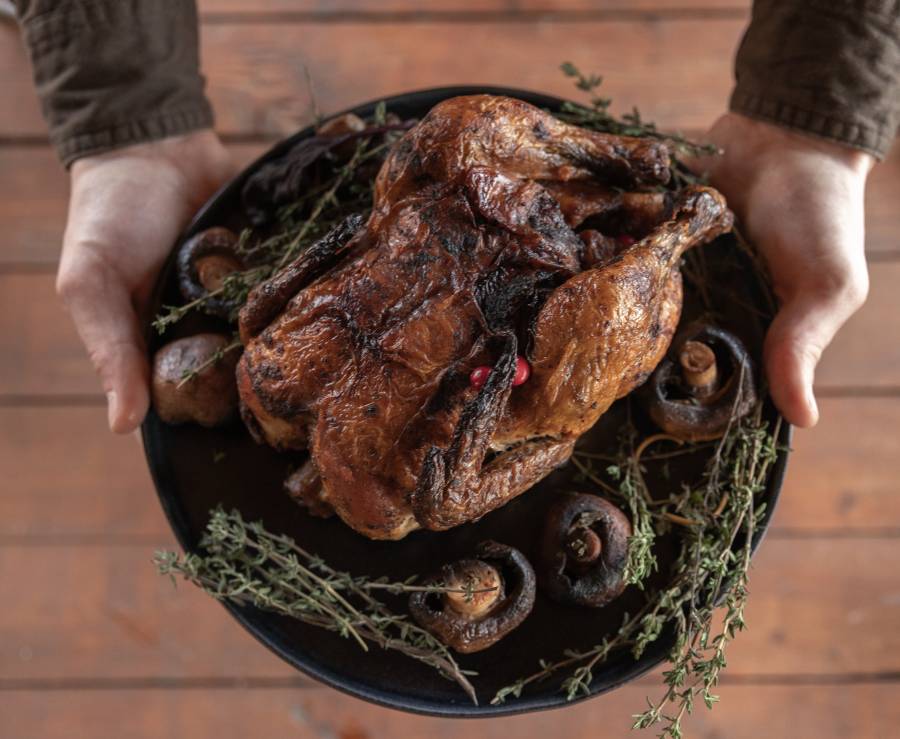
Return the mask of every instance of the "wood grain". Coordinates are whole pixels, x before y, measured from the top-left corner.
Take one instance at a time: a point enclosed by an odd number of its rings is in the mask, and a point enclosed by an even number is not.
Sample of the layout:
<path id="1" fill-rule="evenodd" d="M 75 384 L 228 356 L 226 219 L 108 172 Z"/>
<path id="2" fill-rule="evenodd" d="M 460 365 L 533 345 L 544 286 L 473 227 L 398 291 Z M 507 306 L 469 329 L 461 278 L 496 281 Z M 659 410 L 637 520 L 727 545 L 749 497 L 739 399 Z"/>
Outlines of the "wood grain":
<path id="1" fill-rule="evenodd" d="M 175 590 L 149 564 L 153 548 L 173 544 L 136 442 L 108 435 L 96 380 L 51 287 L 65 213 L 68 180 L 41 139 L 45 134 L 17 30 L 0 24 L 0 307 L 0 465 L 6 486 L 0 496 L 0 587 L 7 596 L 0 612 L 0 738 L 37 739 L 289 736 L 330 739 L 432 736 L 437 739 L 480 737 L 622 737 L 646 694 L 659 695 L 658 672 L 612 694 L 569 709 L 475 724 L 411 716 L 375 707 L 311 685 L 250 638 L 219 606 L 188 585 Z M 867 195 L 867 252 L 874 257 L 872 298 L 826 355 L 817 382 L 832 395 L 821 400 L 823 420 L 814 431 L 798 433 L 780 508 L 753 572 L 748 632 L 736 642 L 715 712 L 699 711 L 688 723 L 689 735 L 706 739 L 773 737 L 879 739 L 896 734 L 900 677 L 900 575 L 895 567 L 900 543 L 900 466 L 895 430 L 900 422 L 900 317 L 896 296 L 900 251 L 900 151 L 897 146 L 887 162 L 873 171 Z M 667 127 L 702 130 L 723 107 L 730 87 L 732 53 L 743 28 L 748 0 L 335 0 L 201 0 L 204 66 L 221 131 L 231 138 L 275 139 L 310 120 L 311 106 L 302 64 L 308 64 L 323 112 L 393 92 L 455 82 L 501 83 L 572 95 L 556 68 L 564 57 L 607 76 L 606 88 L 621 110 L 632 103 Z M 238 161 L 248 161 L 263 144 L 232 147 Z M 848 393 L 881 397 L 832 397 Z"/>
<path id="2" fill-rule="evenodd" d="M 65 225 L 68 194 L 68 176 L 48 146 L 19 147 L 13 146 L 0 146 L 0 221 L 3 225 L 3 238 L 0 242 L 0 271 L 54 270 L 59 257 Z M 236 167 L 243 168 L 269 147 L 266 143 L 250 144 L 230 144 L 228 148 Z"/>
<path id="3" fill-rule="evenodd" d="M 7 359 L 0 364 L 0 396 L 12 394 L 41 395 L 98 395 L 99 386 L 72 325 L 54 294 L 52 274 L 0 274 L 0 291 L 5 309 L 0 312 L 0 353 Z M 850 321 L 824 355 L 817 376 L 817 383 L 832 390 L 844 387 L 900 388 L 900 313 L 896 309 L 896 285 L 900 283 L 900 262 L 876 262 L 871 267 L 871 290 L 868 302 Z"/>
<path id="4" fill-rule="evenodd" d="M 470 15 L 505 13 L 511 15 L 523 12 L 576 12 L 599 13 L 614 11 L 700 12 L 730 11 L 739 12 L 747 10 L 750 5 L 749 0 L 605 0 L 601 4 L 594 0 L 424 0 L 326 0 L 265 0 L 251 4 L 241 0 L 198 0 L 200 14 L 229 13 L 229 19 L 239 19 L 245 15 L 256 17 L 270 13 L 282 14 L 287 12 L 317 15 L 325 19 L 343 14 L 364 13 L 373 16 L 406 13 L 419 15 L 464 13 Z"/>
<path id="5" fill-rule="evenodd" d="M 170 531 L 159 507 L 137 439 L 112 436 L 107 430 L 105 408 L 95 407 L 0 407 L 0 468 L 15 485 L 8 494 L 0 496 L 0 544 L 20 542 L 50 543 L 168 541 Z M 895 491 L 900 474 L 900 455 L 896 454 L 895 435 L 884 431 L 900 427 L 900 398 L 826 398 L 821 401 L 822 420 L 816 429 L 797 432 L 786 481 L 770 535 L 776 537 L 816 535 L 856 536 L 900 531 L 900 498 Z"/>
<path id="6" fill-rule="evenodd" d="M 895 257 L 900 255 L 900 210 L 897 205 L 900 201 L 900 146 L 895 139 L 894 145 L 884 162 L 875 166 L 870 175 L 867 183 L 865 204 L 866 222 L 866 250 L 869 256 L 886 257 Z"/>
<path id="7" fill-rule="evenodd" d="M 168 579 L 158 576 L 149 562 L 154 546 L 147 543 L 131 546 L 6 546 L 0 549 L 0 583 L 17 597 L 6 599 L 0 613 L 0 679 L 71 679 L 89 676 L 108 678 L 266 677 L 290 675 L 289 669 L 244 633 L 219 605 L 196 589 L 186 585 L 174 590 Z M 857 540 L 835 539 L 782 540 L 773 538 L 761 549 L 751 577 L 752 596 L 747 611 L 749 630 L 738 639 L 730 653 L 729 673 L 739 675 L 825 675 L 900 671 L 900 630 L 895 628 L 900 612 L 900 570 L 889 565 L 898 557 L 898 540 L 876 538 Z"/>
<path id="8" fill-rule="evenodd" d="M 897 484 L 900 479 L 900 458 L 893 429 L 900 428 L 900 398 L 848 398 L 820 398 L 821 421 L 813 430 L 796 430 L 785 482 L 773 522 L 773 531 L 822 532 L 829 531 L 837 535 L 863 535 L 880 531 L 900 531 L 900 497 L 897 493 Z"/>
<path id="9" fill-rule="evenodd" d="M 4 271 L 34 269 L 52 270 L 57 263 L 65 223 L 68 178 L 48 147 L 0 147 L 0 221 L 4 228 L 4 237 L 0 245 L 0 268 Z M 886 161 L 874 169 L 869 181 L 866 200 L 867 220 L 866 250 L 871 257 L 882 258 L 900 258 L 900 238 L 896 236 L 900 222 L 896 205 L 900 200 L 900 147 L 895 147 Z M 228 147 L 236 166 L 243 167 L 268 148 L 266 143 L 232 144 Z"/>
<path id="10" fill-rule="evenodd" d="M 157 500 L 138 438 L 134 436 L 115 436 L 108 431 L 105 407 L 74 407 L 0 408 L 0 466 L 11 487 L 0 498 L 0 541 L 24 537 L 32 541 L 75 541 L 100 537 L 107 541 L 152 537 L 160 541 L 168 539 L 168 528 Z"/>
<path id="11" fill-rule="evenodd" d="M 508 718 L 468 721 L 427 718 L 376 707 L 327 689 L 213 690 L 209 689 L 125 691 L 120 690 L 0 692 L 0 735 L 22 739 L 69 739 L 74 735 L 99 739 L 245 739 L 249 737 L 291 737 L 295 739 L 372 739 L 429 737 L 433 739 L 542 739 L 553 736 L 568 739 L 612 739 L 652 737 L 656 734 L 630 732 L 630 715 L 643 709 L 645 695 L 659 693 L 647 679 L 566 709 Z M 900 721 L 900 703 L 896 699 L 897 684 L 805 685 L 737 685 L 727 682 L 718 691 L 723 701 L 710 712 L 699 706 L 685 721 L 686 736 L 696 739 L 833 739 L 887 739 Z"/>
<path id="12" fill-rule="evenodd" d="M 227 134 L 254 135 L 283 134 L 310 120 L 312 111 L 304 65 L 310 70 L 320 110 L 330 113 L 365 100 L 424 87 L 475 83 L 507 85 L 573 96 L 574 88 L 558 71 L 559 63 L 567 59 L 606 76 L 605 91 L 622 111 L 636 104 L 649 119 L 671 128 L 704 129 L 723 108 L 732 83 L 731 58 L 745 23 L 741 20 L 644 20 L 585 21 L 361 23 L 237 23 L 205 24 L 202 30 L 202 63 L 219 130 Z M 28 69 L 14 29 L 0 27 L 0 79 L 4 80 L 3 98 L 17 103 L 0 107 L 0 137 L 42 135 L 46 130 L 35 103 Z"/>
<path id="13" fill-rule="evenodd" d="M 816 373 L 816 386 L 823 388 L 855 387 L 860 388 L 900 388 L 900 313 L 897 302 L 897 286 L 900 282 L 900 262 L 876 262 L 870 265 L 870 290 L 868 300 L 861 310 L 851 317 L 824 353 Z"/>

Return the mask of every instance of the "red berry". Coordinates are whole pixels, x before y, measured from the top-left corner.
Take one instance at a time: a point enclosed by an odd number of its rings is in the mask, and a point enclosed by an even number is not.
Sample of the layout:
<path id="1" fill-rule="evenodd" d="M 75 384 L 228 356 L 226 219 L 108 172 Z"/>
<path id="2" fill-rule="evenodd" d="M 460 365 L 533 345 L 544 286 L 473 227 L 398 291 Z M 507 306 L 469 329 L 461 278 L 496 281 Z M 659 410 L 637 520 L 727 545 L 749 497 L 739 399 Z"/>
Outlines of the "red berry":
<path id="1" fill-rule="evenodd" d="M 621 246 L 626 247 L 630 247 L 636 243 L 636 239 L 632 236 L 628 234 L 620 234 L 617 239 Z"/>
<path id="2" fill-rule="evenodd" d="M 516 368 L 513 380 L 513 386 L 518 386 L 524 384 L 529 379 L 531 371 L 530 366 L 526 359 L 521 356 L 517 356 L 516 363 Z"/>
<path id="3" fill-rule="evenodd" d="M 481 388 L 486 382 L 490 373 L 492 368 L 488 366 L 478 366 L 470 372 L 470 384 L 476 388 Z"/>

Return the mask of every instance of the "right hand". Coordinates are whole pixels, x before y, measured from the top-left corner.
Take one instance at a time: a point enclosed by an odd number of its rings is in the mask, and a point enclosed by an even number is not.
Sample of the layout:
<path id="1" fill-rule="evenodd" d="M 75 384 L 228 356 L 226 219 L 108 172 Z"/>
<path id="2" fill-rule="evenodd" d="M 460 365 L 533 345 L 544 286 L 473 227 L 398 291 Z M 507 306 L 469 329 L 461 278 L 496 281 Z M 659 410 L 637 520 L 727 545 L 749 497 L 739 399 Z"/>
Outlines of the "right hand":
<path id="1" fill-rule="evenodd" d="M 780 307 L 765 340 L 764 359 L 772 398 L 789 422 L 801 427 L 813 426 L 819 418 L 813 391 L 814 371 L 822 353 L 842 325 L 864 303 L 869 285 L 864 252 L 864 192 L 867 175 L 875 161 L 869 154 L 729 112 L 720 118 L 709 132 L 709 139 L 723 149 L 725 154 L 694 161 L 694 168 L 708 171 L 712 184 L 722 191 L 737 214 L 749 239 L 757 246 L 768 265 Z"/>
<path id="2" fill-rule="evenodd" d="M 208 129 L 176 137 L 140 144 L 77 160 L 72 166 L 69 211 L 56 287 L 74 322 L 107 395 L 109 428 L 116 433 L 127 433 L 139 427 L 149 407 L 149 366 L 141 321 L 147 320 L 148 303 L 158 272 L 181 231 L 198 208 L 232 173 L 229 157 L 216 135 Z"/>

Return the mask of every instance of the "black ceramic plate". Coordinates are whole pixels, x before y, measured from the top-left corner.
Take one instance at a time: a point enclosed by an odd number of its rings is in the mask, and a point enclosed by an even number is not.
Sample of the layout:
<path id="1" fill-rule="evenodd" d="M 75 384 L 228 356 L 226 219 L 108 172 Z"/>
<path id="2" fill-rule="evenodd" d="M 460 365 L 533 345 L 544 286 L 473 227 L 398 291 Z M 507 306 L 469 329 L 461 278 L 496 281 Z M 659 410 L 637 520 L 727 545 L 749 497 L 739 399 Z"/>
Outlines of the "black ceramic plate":
<path id="1" fill-rule="evenodd" d="M 272 530 L 287 533 L 339 569 L 402 580 L 414 573 L 423 574 L 448 561 L 467 555 L 479 541 L 490 538 L 517 547 L 531 555 L 547 505 L 559 490 L 578 489 L 571 466 L 557 472 L 503 508 L 476 522 L 443 533 L 415 532 L 400 542 L 375 542 L 358 535 L 335 518 L 324 520 L 309 517 L 281 491 L 288 468 L 299 461 L 255 444 L 240 424 L 212 431 L 191 425 L 173 427 L 164 423 L 151 411 L 142 428 L 147 458 L 163 508 L 183 548 L 195 548 L 213 507 L 237 508 L 247 519 L 260 519 Z M 588 648 L 616 630 L 625 611 L 634 612 L 642 596 L 631 587 L 620 599 L 601 611 L 558 605 L 540 596 L 531 615 L 521 627 L 487 651 L 459 658 L 463 667 L 479 672 L 475 683 L 480 705 L 473 705 L 457 685 L 428 668 L 393 652 L 375 649 L 364 655 L 354 641 L 254 608 L 225 605 L 232 615 L 260 641 L 302 672 L 335 688 L 373 702 L 410 711 L 443 716 L 497 716 L 566 705 L 557 681 L 548 681 L 501 706 L 488 703 L 498 688 L 534 671 L 539 657 L 553 658 L 568 648 Z M 243 226 L 239 194 L 246 177 L 265 162 L 278 157 L 312 131 L 306 128 L 273 148 L 218 193 L 198 213 L 183 238 L 215 225 Z M 457 87 L 422 91 L 386 99 L 388 109 L 404 118 L 419 117 L 444 98 L 477 92 L 511 95 L 552 110 L 558 109 L 561 99 L 519 90 Z M 595 670 L 591 691 L 594 696 L 612 689 L 644 673 L 663 660 L 673 644 L 671 634 L 665 634 L 636 661 L 625 655 Z M 581 448 L 609 452 L 615 448 L 616 433 L 628 409 L 626 400 L 616 403 L 580 443 Z M 735 300 L 732 308 L 724 304 L 720 322 L 738 332 L 758 357 L 762 328 L 751 324 Z M 771 517 L 785 471 L 786 452 L 780 452 L 765 489 L 766 517 L 753 545 L 757 545 Z M 699 452 L 667 470 L 666 487 L 670 489 L 679 474 L 696 474 L 707 459 Z M 156 305 L 177 301 L 171 258 L 160 278 Z M 745 304 L 758 304 L 762 298 L 740 280 L 719 280 Z M 186 320 L 165 338 L 210 327 L 211 318 Z M 726 238 L 707 247 L 715 270 L 715 254 L 736 255 L 735 245 Z M 641 431 L 654 432 L 635 406 L 630 409 Z M 687 292 L 683 320 L 698 312 Z M 375 102 L 353 108 L 359 116 L 371 115 Z M 786 449 L 790 430 L 782 425 L 781 448 Z M 148 329 L 152 350 L 161 340 Z M 662 540 L 661 561 L 672 544 Z M 774 409 L 766 409 L 769 419 L 776 417 Z"/>

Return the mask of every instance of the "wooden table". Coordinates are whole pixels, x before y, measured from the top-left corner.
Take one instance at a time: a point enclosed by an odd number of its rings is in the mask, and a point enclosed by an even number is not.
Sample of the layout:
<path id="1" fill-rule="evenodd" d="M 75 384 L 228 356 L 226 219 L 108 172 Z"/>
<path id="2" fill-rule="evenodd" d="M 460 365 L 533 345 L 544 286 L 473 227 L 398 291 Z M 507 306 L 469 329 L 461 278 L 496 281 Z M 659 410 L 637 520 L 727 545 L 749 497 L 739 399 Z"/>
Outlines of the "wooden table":
<path id="1" fill-rule="evenodd" d="M 64 222 L 68 182 L 48 146 L 15 27 L 0 26 L 0 467 L 3 473 L 0 511 L 0 736 L 4 738 L 321 737 L 620 737 L 628 734 L 629 716 L 643 708 L 643 695 L 659 693 L 659 674 L 572 709 L 509 719 L 462 723 L 409 716 L 371 706 L 308 682 L 253 641 L 214 603 L 189 586 L 174 590 L 149 564 L 153 549 L 173 545 L 135 440 L 107 434 L 103 398 L 71 325 L 54 297 L 53 278 Z M 900 150 L 871 176 L 867 242 L 872 282 L 870 300 L 826 353 L 817 380 L 823 418 L 816 430 L 798 433 L 783 500 L 753 573 L 748 632 L 735 643 L 721 691 L 722 703 L 712 713 L 701 709 L 689 723 L 692 737 L 896 737 L 900 720 L 900 340 Z M 567 59 L 606 75 L 605 89 L 621 109 L 637 104 L 646 116 L 674 129 L 701 130 L 723 109 L 731 83 L 731 58 L 747 17 L 745 0 L 607 0 L 443 0 L 437 4 L 411 0 L 201 0 L 204 67 L 221 132 L 241 164 L 276 138 L 310 120 L 312 104 L 304 66 L 314 82 L 316 105 L 325 112 L 388 93 L 441 84 L 484 82 L 570 94 L 556 66 Z"/>

